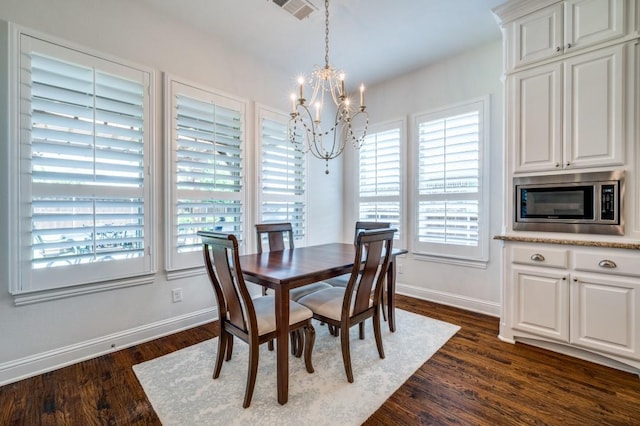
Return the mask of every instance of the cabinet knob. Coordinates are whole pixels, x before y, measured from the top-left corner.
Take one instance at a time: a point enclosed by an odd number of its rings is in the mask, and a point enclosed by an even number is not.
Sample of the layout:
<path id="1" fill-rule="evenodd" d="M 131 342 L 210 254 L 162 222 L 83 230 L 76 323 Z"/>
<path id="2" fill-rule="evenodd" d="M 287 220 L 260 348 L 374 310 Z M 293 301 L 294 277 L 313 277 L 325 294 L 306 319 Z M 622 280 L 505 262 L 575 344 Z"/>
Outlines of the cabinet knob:
<path id="1" fill-rule="evenodd" d="M 555 163 L 555 167 L 558 168 L 560 167 L 560 163 Z"/>
<path id="2" fill-rule="evenodd" d="M 559 46 L 557 46 L 555 50 L 557 51 L 555 52 L 560 52 L 561 51 L 561 47 Z"/>
<path id="3" fill-rule="evenodd" d="M 617 267 L 617 265 L 614 261 L 606 259 L 605 260 L 601 260 L 598 264 L 599 267 L 605 268 L 612 269 Z"/>
<path id="4" fill-rule="evenodd" d="M 531 255 L 530 259 L 533 261 L 544 261 L 545 259 L 543 255 L 538 253 Z"/>
<path id="5" fill-rule="evenodd" d="M 571 48 L 572 47 L 571 43 L 568 43 L 567 46 L 567 48 Z"/>
<path id="6" fill-rule="evenodd" d="M 572 164 L 570 162 L 566 162 L 565 166 L 568 167 Z"/>

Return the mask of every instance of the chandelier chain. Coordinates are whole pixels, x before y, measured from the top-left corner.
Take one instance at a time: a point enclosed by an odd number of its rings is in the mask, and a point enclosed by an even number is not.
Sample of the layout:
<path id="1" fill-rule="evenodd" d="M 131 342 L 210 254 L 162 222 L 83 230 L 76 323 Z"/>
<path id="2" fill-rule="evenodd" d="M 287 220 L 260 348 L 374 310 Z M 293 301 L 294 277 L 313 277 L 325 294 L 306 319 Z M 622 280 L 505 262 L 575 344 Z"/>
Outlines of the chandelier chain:
<path id="1" fill-rule="evenodd" d="M 325 68 L 329 68 L 329 0 L 325 0 Z"/>

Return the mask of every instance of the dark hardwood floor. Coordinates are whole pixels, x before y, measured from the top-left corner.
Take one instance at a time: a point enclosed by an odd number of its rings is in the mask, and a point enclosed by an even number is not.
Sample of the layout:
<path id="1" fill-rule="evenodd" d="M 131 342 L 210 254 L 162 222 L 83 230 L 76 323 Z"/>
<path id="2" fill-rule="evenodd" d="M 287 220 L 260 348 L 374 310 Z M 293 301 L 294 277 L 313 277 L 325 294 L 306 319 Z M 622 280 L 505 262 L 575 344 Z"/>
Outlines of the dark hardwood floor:
<path id="1" fill-rule="evenodd" d="M 484 315 L 419 300 L 398 296 L 397 307 L 459 325 L 462 329 L 451 339 L 375 412 L 367 421 L 367 425 L 581 425 L 640 425 L 640 381 L 638 376 L 523 344 L 512 345 L 498 340 L 498 319 Z M 216 336 L 216 324 L 209 324 L 12 384 L 0 387 L 0 425 L 155 425 L 160 423 L 133 372 L 131 366 Z"/>

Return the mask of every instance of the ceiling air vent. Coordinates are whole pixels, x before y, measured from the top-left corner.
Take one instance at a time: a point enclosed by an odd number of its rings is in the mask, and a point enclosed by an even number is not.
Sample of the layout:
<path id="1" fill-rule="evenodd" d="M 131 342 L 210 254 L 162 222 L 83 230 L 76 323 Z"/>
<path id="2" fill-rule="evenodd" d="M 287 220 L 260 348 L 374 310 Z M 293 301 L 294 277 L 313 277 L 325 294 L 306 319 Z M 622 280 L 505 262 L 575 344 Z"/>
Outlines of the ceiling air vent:
<path id="1" fill-rule="evenodd" d="M 310 2 L 306 0 L 272 0 L 274 3 L 290 14 L 301 20 L 308 17 L 312 13 L 318 9 Z"/>

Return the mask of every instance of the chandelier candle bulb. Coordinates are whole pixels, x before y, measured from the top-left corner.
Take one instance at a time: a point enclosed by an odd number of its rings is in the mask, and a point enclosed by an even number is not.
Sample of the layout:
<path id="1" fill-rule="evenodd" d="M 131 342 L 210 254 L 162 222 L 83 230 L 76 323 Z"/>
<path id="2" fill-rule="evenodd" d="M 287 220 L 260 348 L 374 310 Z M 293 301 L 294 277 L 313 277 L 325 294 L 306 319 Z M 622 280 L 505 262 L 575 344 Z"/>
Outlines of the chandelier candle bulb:
<path id="1" fill-rule="evenodd" d="M 315 105 L 316 109 L 315 119 L 316 123 L 319 123 L 320 121 L 320 115 L 321 105 L 318 101 Z"/>
<path id="2" fill-rule="evenodd" d="M 294 114 L 296 113 L 296 97 L 294 93 L 292 93 L 290 97 L 291 101 L 291 113 Z"/>
<path id="3" fill-rule="evenodd" d="M 340 90 L 340 96 L 343 97 L 345 96 L 345 74 L 343 73 L 341 73 L 339 77 L 341 85 Z"/>
<path id="4" fill-rule="evenodd" d="M 304 81 L 303 77 L 299 77 L 298 79 L 299 87 L 299 97 L 300 99 L 304 99 L 303 93 L 304 89 Z"/>
<path id="5" fill-rule="evenodd" d="M 364 92 L 365 88 L 363 84 L 361 84 L 360 89 L 360 106 L 363 107 L 364 107 Z"/>

